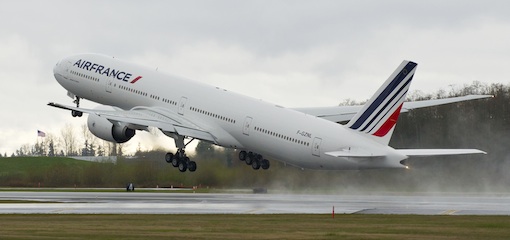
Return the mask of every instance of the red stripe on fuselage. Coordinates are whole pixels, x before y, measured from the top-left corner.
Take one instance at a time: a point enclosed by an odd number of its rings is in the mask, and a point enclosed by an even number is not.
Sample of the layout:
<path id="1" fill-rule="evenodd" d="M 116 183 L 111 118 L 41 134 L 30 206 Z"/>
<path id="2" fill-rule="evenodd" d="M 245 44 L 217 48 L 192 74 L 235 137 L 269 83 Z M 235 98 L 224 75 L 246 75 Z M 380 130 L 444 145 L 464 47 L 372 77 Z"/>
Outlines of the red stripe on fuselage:
<path id="1" fill-rule="evenodd" d="M 137 77 L 130 82 L 132 84 L 133 84 L 142 78 L 142 76 L 139 76 Z"/>
<path id="2" fill-rule="evenodd" d="M 397 109 L 383 125 L 373 134 L 374 136 L 383 137 L 394 127 L 398 119 L 403 103 L 397 108 Z"/>

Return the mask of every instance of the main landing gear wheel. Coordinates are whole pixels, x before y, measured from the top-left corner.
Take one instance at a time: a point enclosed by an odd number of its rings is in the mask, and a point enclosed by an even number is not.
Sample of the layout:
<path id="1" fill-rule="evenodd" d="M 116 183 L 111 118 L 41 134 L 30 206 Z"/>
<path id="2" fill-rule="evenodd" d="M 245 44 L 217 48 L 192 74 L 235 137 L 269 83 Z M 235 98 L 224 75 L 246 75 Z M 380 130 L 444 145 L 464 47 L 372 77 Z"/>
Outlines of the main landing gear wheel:
<path id="1" fill-rule="evenodd" d="M 169 153 L 166 154 L 165 159 L 166 163 L 171 163 L 173 167 L 175 167 L 179 169 L 179 171 L 184 172 L 188 169 L 191 173 L 192 172 L 196 171 L 197 167 L 197 165 L 195 161 L 191 161 L 190 158 L 185 155 L 184 151 L 179 151 L 175 154 Z"/>
<path id="2" fill-rule="evenodd" d="M 180 172 L 185 172 L 187 169 L 187 163 L 183 161 L 180 161 L 178 165 L 178 168 Z"/>
<path id="3" fill-rule="evenodd" d="M 240 161 L 245 161 L 247 157 L 247 152 L 243 150 L 244 151 L 240 151 L 239 153 L 239 157 Z"/>
<path id="4" fill-rule="evenodd" d="M 165 156 L 165 160 L 168 164 L 169 163 L 173 162 L 174 156 L 172 153 L 167 153 Z"/>
<path id="5" fill-rule="evenodd" d="M 253 161 L 252 166 L 253 169 L 256 170 L 260 169 L 261 165 L 260 161 L 257 159 Z"/>
<path id="6" fill-rule="evenodd" d="M 252 158 L 254 157 L 249 157 L 245 159 L 245 163 L 248 165 L 252 165 L 254 159 Z"/>
<path id="7" fill-rule="evenodd" d="M 196 171 L 197 167 L 196 162 L 194 161 L 190 161 L 188 164 L 188 169 L 191 173 L 192 172 Z"/>
<path id="8" fill-rule="evenodd" d="M 192 172 L 196 171 L 197 167 L 196 162 L 194 161 L 189 161 L 191 160 L 187 157 L 184 158 L 184 159 L 178 162 L 177 166 L 180 172 L 185 172 L 186 170 L 190 170 L 188 171 Z"/>
<path id="9" fill-rule="evenodd" d="M 270 165 L 270 162 L 266 159 L 264 159 L 262 155 L 255 153 L 251 152 L 247 152 L 243 150 L 239 152 L 239 160 L 244 162 L 248 165 L 252 166 L 253 170 L 257 170 L 261 168 L 265 170 L 269 169 Z"/>
<path id="10" fill-rule="evenodd" d="M 270 162 L 266 159 L 264 159 L 261 161 L 261 165 L 262 169 L 266 170 L 269 169 L 270 165 Z"/>
<path id="11" fill-rule="evenodd" d="M 173 167 L 178 167 L 179 163 L 179 160 L 177 158 L 173 158 L 171 161 L 171 163 Z"/>

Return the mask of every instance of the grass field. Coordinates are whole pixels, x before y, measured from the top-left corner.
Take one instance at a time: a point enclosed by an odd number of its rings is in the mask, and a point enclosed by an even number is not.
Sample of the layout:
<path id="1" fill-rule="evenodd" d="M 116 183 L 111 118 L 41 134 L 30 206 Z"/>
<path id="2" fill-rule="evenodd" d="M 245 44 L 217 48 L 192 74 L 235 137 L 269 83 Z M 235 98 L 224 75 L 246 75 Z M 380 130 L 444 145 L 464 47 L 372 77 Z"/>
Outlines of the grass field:
<path id="1" fill-rule="evenodd" d="M 329 215 L 284 215 L 0 215 L 0 239 L 7 239 L 510 239 L 510 217 L 504 216 L 428 216 L 406 215 L 336 215 L 334 219 Z"/>
<path id="2" fill-rule="evenodd" d="M 94 162 L 82 161 L 77 160 L 69 158 L 59 157 L 14 157 L 12 158 L 4 158 L 0 159 L 1 172 L 32 171 L 38 170 L 43 171 L 47 170 L 53 165 L 60 164 L 64 165 L 79 166 L 87 166 L 95 163 Z"/>

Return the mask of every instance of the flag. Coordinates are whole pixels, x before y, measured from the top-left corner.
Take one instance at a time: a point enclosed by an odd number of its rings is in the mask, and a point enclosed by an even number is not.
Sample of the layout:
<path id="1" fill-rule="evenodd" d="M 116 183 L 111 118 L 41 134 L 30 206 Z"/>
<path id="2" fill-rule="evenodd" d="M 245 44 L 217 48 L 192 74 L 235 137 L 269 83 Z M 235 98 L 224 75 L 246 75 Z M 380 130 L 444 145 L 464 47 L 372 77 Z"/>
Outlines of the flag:
<path id="1" fill-rule="evenodd" d="M 39 130 L 37 130 L 37 133 L 38 137 L 44 137 L 47 135 L 45 133 Z"/>

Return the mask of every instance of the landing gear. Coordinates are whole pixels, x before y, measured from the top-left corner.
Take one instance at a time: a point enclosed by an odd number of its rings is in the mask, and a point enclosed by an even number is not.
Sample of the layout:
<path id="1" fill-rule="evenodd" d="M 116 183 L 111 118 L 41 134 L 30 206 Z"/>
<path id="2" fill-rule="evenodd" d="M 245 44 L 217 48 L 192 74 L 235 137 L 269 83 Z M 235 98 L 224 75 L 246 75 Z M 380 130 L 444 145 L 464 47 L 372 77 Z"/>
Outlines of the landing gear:
<path id="1" fill-rule="evenodd" d="M 71 111 L 72 117 L 82 117 L 83 113 L 83 112 L 73 110 Z M 80 99 L 80 97 L 76 96 L 76 99 L 72 102 L 76 104 L 76 107 L 79 107 Z"/>
<path id="2" fill-rule="evenodd" d="M 73 117 L 82 117 L 83 113 L 83 112 L 72 110 L 71 112 Z"/>
<path id="3" fill-rule="evenodd" d="M 258 170 L 261 168 L 265 170 L 269 169 L 270 165 L 270 163 L 267 159 L 263 159 L 262 155 L 251 152 L 247 152 L 243 150 L 244 151 L 240 151 L 239 155 L 239 159 L 243 162 L 244 160 L 247 165 L 251 165 L 254 170 Z"/>
<path id="4" fill-rule="evenodd" d="M 179 169 L 179 171 L 184 172 L 188 169 L 191 173 L 192 172 L 196 171 L 197 167 L 196 163 L 195 161 L 191 161 L 189 157 L 186 156 L 184 149 L 179 149 L 176 154 L 168 153 L 166 154 L 165 159 L 166 163 L 171 163 L 173 167 L 175 167 Z"/>
<path id="5" fill-rule="evenodd" d="M 186 144 L 184 144 L 184 137 L 182 136 L 176 136 L 176 144 L 179 148 L 175 154 L 171 153 L 167 153 L 165 156 L 165 161 L 172 164 L 172 166 L 178 168 L 180 172 L 186 172 L 188 169 L 191 173 L 192 172 L 196 171 L 197 167 L 197 165 L 195 161 L 191 161 L 189 157 L 187 157 L 185 152 L 185 148 L 193 139 Z"/>

